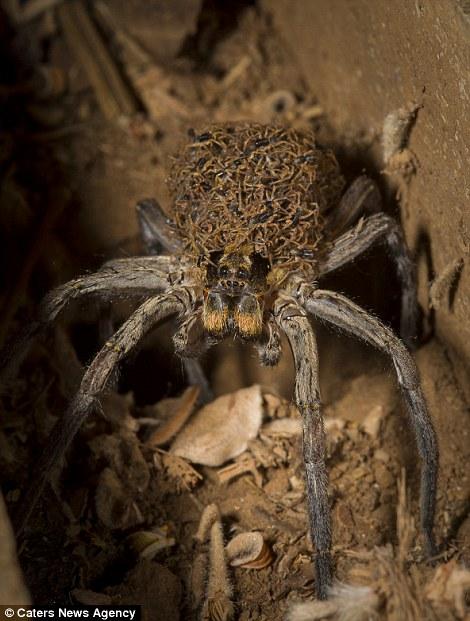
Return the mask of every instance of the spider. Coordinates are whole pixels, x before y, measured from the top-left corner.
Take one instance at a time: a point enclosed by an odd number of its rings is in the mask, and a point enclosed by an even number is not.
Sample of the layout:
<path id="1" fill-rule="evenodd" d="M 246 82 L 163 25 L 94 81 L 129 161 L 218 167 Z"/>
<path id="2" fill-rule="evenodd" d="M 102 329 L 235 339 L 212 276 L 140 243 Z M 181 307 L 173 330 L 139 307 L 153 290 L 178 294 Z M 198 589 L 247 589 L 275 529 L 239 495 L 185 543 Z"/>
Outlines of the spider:
<path id="1" fill-rule="evenodd" d="M 438 445 L 420 385 L 417 367 L 406 345 L 382 322 L 339 293 L 319 288 L 320 279 L 361 255 L 377 242 L 385 242 L 394 260 L 402 288 L 400 336 L 411 347 L 417 324 L 415 269 L 398 222 L 380 211 L 381 199 L 376 184 L 363 174 L 347 188 L 333 153 L 315 146 L 314 135 L 272 125 L 242 123 L 212 126 L 197 133 L 190 129 L 188 141 L 173 160 L 168 183 L 173 202 L 173 218 L 168 218 L 153 199 L 142 200 L 137 206 L 141 234 L 149 255 L 110 261 L 95 273 L 71 281 L 50 292 L 42 302 L 38 321 L 31 325 L 23 341 L 23 351 L 33 336 L 56 320 L 70 301 L 92 296 L 112 301 L 122 295 L 146 299 L 108 340 L 87 368 L 76 396 L 53 431 L 33 481 L 20 508 L 17 525 L 21 531 L 50 474 L 90 412 L 117 366 L 157 324 L 176 315 L 180 324 L 173 338 L 176 353 L 187 361 L 194 375 L 202 377 L 197 358 L 211 345 L 232 334 L 256 347 L 262 365 L 276 365 L 281 355 L 281 332 L 286 335 L 295 365 L 294 399 L 303 421 L 303 451 L 310 530 L 315 549 L 316 591 L 318 599 L 326 599 L 333 576 L 327 470 L 325 466 L 325 437 L 319 388 L 317 344 L 310 317 L 329 323 L 379 349 L 391 358 L 405 401 L 421 459 L 421 523 L 428 555 L 437 552 L 433 533 L 438 463 Z"/>

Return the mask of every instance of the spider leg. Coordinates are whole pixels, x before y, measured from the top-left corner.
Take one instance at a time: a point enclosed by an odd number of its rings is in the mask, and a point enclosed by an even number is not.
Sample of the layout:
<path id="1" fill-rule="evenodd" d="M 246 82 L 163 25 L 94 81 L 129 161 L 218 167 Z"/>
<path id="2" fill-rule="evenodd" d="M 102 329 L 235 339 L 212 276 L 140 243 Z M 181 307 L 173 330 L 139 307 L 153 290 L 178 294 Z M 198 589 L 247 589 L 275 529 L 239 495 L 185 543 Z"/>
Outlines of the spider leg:
<path id="1" fill-rule="evenodd" d="M 46 482 L 55 466 L 60 463 L 67 449 L 86 418 L 93 408 L 100 394 L 117 366 L 123 359 L 157 323 L 173 314 L 187 312 L 194 304 L 194 293 L 189 287 L 179 287 L 170 290 L 166 293 L 150 298 L 143 303 L 106 343 L 95 357 L 84 375 L 78 392 L 66 411 L 64 417 L 56 423 L 35 474 L 33 480 L 24 496 L 15 521 L 18 534 L 22 532 L 27 520 L 38 500 Z"/>
<path id="2" fill-rule="evenodd" d="M 156 200 L 152 199 L 143 199 L 137 203 L 136 207 L 141 237 L 149 255 L 157 255 L 163 250 L 173 253 L 181 251 L 182 247 L 180 240 L 176 237 L 175 230 L 172 226 L 172 222 L 165 214 Z"/>
<path id="3" fill-rule="evenodd" d="M 89 275 L 72 280 L 58 287 L 46 295 L 39 308 L 40 321 L 48 323 L 55 320 L 71 300 L 90 295 L 96 295 L 106 298 L 115 298 L 129 296 L 137 296 L 166 290 L 169 286 L 171 272 L 176 272 L 179 268 L 179 262 L 175 257 L 163 256 L 156 257 L 139 257 L 115 260 L 106 263 L 96 272 Z"/>
<path id="4" fill-rule="evenodd" d="M 343 296 L 337 293 L 323 290 L 315 290 L 311 285 L 303 284 L 298 291 L 298 297 L 301 304 L 312 314 L 371 344 L 388 355 L 392 360 L 407 407 L 422 462 L 421 481 L 421 522 L 428 555 L 432 556 L 437 552 L 433 533 L 438 467 L 438 447 L 435 432 L 426 405 L 420 384 L 418 369 L 410 353 L 397 336 L 377 319 Z"/>
<path id="5" fill-rule="evenodd" d="M 335 270 L 358 257 L 376 243 L 380 241 L 385 241 L 396 264 L 397 272 L 402 288 L 400 335 L 409 347 L 413 347 L 417 329 L 418 310 L 417 299 L 416 269 L 409 252 L 399 223 L 391 217 L 383 213 L 377 213 L 360 222 L 357 226 L 341 236 L 335 241 L 333 247 L 320 268 L 320 276 L 324 275 Z"/>
<path id="6" fill-rule="evenodd" d="M 200 310 L 188 315 L 181 323 L 177 331 L 173 336 L 173 340 L 175 351 L 182 359 L 187 379 L 189 384 L 199 386 L 200 390 L 200 402 L 207 403 L 213 399 L 213 394 L 206 376 L 202 367 L 197 358 L 203 354 L 210 344 L 208 343 L 202 323 Z"/>
<path id="7" fill-rule="evenodd" d="M 345 231 L 357 221 L 359 217 L 365 213 L 373 213 L 381 210 L 382 202 L 380 192 L 376 183 L 371 179 L 365 175 L 361 175 L 352 182 L 342 197 L 337 207 L 329 213 L 326 229 L 329 234 L 336 236 Z"/>
<path id="8" fill-rule="evenodd" d="M 179 264 L 176 258 L 167 256 L 161 257 L 142 257 L 116 260 L 105 263 L 100 270 L 89 275 L 72 280 L 58 287 L 46 295 L 40 304 L 38 312 L 38 320 L 31 322 L 19 336 L 15 336 L 5 347 L 0 357 L 0 374 L 3 384 L 14 374 L 27 352 L 33 340 L 52 323 L 72 300 L 94 295 L 108 300 L 126 296 L 139 296 L 144 294 L 155 293 L 169 288 L 170 274 L 179 270 Z"/>
<path id="9" fill-rule="evenodd" d="M 258 354 L 260 362 L 263 366 L 276 366 L 279 362 L 282 352 L 282 344 L 278 325 L 275 322 L 271 316 L 263 327 L 263 333 L 261 339 L 255 344 Z"/>
<path id="10" fill-rule="evenodd" d="M 318 379 L 318 360 L 316 340 L 305 310 L 294 299 L 281 294 L 275 302 L 273 310 L 276 322 L 286 335 L 293 354 L 296 374 L 295 385 L 295 403 L 301 414 L 303 425 L 303 452 L 306 474 L 308 506 L 312 539 L 316 548 L 315 561 L 317 598 L 326 600 L 332 579 L 330 511 L 328 495 L 328 477 L 325 462 L 325 435 L 321 407 Z"/>
<path id="11" fill-rule="evenodd" d="M 157 201 L 153 199 L 143 199 L 137 203 L 136 208 L 141 237 L 144 243 L 148 255 L 157 255 L 164 251 L 175 253 L 181 252 L 182 248 L 180 240 L 176 237 L 174 228 L 171 221 L 161 208 Z M 201 365 L 197 359 L 193 358 L 183 357 L 183 364 L 187 380 L 189 384 L 199 386 L 201 391 L 200 398 L 203 403 L 211 401 L 213 397 L 208 380 Z"/>

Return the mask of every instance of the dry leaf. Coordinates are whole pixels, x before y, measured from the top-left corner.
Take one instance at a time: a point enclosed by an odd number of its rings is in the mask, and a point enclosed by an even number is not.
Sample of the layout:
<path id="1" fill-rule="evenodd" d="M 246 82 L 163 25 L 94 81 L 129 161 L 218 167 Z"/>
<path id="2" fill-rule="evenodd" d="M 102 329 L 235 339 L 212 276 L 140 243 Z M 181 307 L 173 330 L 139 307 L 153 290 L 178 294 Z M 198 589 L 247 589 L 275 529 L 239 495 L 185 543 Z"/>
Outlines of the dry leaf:
<path id="1" fill-rule="evenodd" d="M 169 451 L 192 462 L 209 466 L 219 466 L 229 460 L 234 458 L 247 449 L 248 442 L 257 436 L 262 420 L 262 397 L 260 387 L 256 385 L 221 397 L 202 408 L 176 438 Z"/>
<path id="2" fill-rule="evenodd" d="M 193 411 L 200 392 L 200 388 L 196 386 L 191 386 L 186 389 L 181 397 L 162 400 L 156 407 L 158 414 L 164 412 L 166 421 L 147 438 L 146 444 L 150 446 L 161 446 L 167 443 L 178 433 Z"/>
<path id="3" fill-rule="evenodd" d="M 237 535 L 226 545 L 226 553 L 231 566 L 237 566 L 254 569 L 262 569 L 270 565 L 273 560 L 273 555 L 270 548 L 264 540 L 263 535 L 259 532 L 244 532 Z"/>

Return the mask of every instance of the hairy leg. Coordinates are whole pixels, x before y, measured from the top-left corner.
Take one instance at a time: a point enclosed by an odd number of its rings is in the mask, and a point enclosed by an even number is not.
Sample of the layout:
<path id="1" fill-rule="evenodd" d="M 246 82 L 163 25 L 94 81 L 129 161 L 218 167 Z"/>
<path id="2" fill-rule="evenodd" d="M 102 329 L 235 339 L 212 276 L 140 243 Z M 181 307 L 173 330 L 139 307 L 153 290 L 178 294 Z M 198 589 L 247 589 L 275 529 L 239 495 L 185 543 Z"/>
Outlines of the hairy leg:
<path id="1" fill-rule="evenodd" d="M 377 319 L 343 296 L 334 292 L 314 289 L 311 285 L 304 284 L 299 287 L 298 294 L 299 302 L 312 314 L 369 343 L 390 356 L 396 371 L 398 381 L 405 399 L 410 420 L 413 428 L 422 462 L 421 483 L 421 522 L 426 542 L 427 552 L 431 557 L 437 552 L 433 533 L 438 469 L 438 447 L 435 432 L 425 402 L 416 365 L 410 353 L 397 336 Z"/>
<path id="2" fill-rule="evenodd" d="M 72 280 L 58 287 L 46 295 L 40 306 L 39 314 L 40 321 L 48 323 L 56 319 L 70 301 L 90 295 L 96 295 L 105 299 L 132 296 L 146 295 L 166 290 L 170 284 L 170 276 L 172 272 L 177 272 L 179 268 L 177 258 L 165 256 L 157 257 L 140 257 L 110 261 L 104 264 L 101 269 L 92 274 Z"/>
<path id="3" fill-rule="evenodd" d="M 63 418 L 56 423 L 41 460 L 35 471 L 35 476 L 24 496 L 15 521 L 15 525 L 18 532 L 22 531 L 29 516 L 41 494 L 45 484 L 52 470 L 61 460 L 80 427 L 94 406 L 97 399 L 117 366 L 123 359 L 157 323 L 173 314 L 187 312 L 194 305 L 194 293 L 189 287 L 177 287 L 164 294 L 146 300 L 106 343 L 96 356 L 84 375 L 78 392 L 68 408 Z"/>
<path id="4" fill-rule="evenodd" d="M 301 414 L 303 423 L 303 451 L 306 473 L 308 506 L 312 539 L 315 545 L 316 589 L 318 599 L 326 599 L 332 579 L 330 511 L 328 495 L 328 479 L 325 462 L 325 435 L 321 407 L 318 379 L 318 360 L 315 336 L 305 311 L 293 298 L 281 295 L 274 304 L 274 316 L 279 326 L 286 334 L 293 354 L 296 374 L 295 385 L 295 403 Z"/>
<path id="5" fill-rule="evenodd" d="M 157 201 L 153 199 L 143 199 L 137 203 L 136 207 L 141 236 L 146 248 L 148 255 L 154 255 L 159 254 L 163 250 L 173 253 L 181 252 L 182 248 L 180 240 L 176 236 L 175 229 L 172 225 L 172 221 L 165 215 Z"/>
<path id="6" fill-rule="evenodd" d="M 141 236 L 147 251 L 148 255 L 157 255 L 164 251 L 175 253 L 181 252 L 182 248 L 180 240 L 176 236 L 174 227 L 172 222 L 165 214 L 156 200 L 152 199 L 143 199 L 137 203 L 136 207 Z M 211 401 L 213 397 L 208 380 L 200 363 L 196 358 L 190 357 L 183 357 L 183 364 L 187 380 L 189 384 L 199 386 L 200 390 L 200 400 L 204 403 Z"/>
<path id="7" fill-rule="evenodd" d="M 339 235 L 350 227 L 358 220 L 361 215 L 382 211 L 382 201 L 380 192 L 376 183 L 366 175 L 362 175 L 353 181 L 344 194 L 341 199 L 338 206 L 329 214 L 326 227 L 329 234 L 335 236 Z"/>
<path id="8" fill-rule="evenodd" d="M 260 362 L 263 366 L 276 366 L 279 362 L 282 352 L 282 345 L 278 326 L 272 317 L 270 317 L 263 327 L 263 333 L 260 340 L 255 344 L 258 354 Z"/>
<path id="9" fill-rule="evenodd" d="M 203 403 L 209 403 L 213 398 L 213 394 L 208 380 L 200 363 L 197 358 L 203 354 L 211 344 L 204 332 L 200 311 L 195 311 L 183 320 L 178 329 L 173 336 L 173 341 L 175 348 L 175 352 L 181 357 L 188 383 L 200 387 L 200 394 L 199 401 Z"/>
<path id="10" fill-rule="evenodd" d="M 416 267 L 410 256 L 400 225 L 391 217 L 381 212 L 359 222 L 357 226 L 338 238 L 320 268 L 321 276 L 333 271 L 358 257 L 377 242 L 385 241 L 396 264 L 397 272 L 402 287 L 401 318 L 400 334 L 407 345 L 413 347 L 416 336 L 418 315 L 416 273 Z"/>
<path id="11" fill-rule="evenodd" d="M 58 287 L 45 296 L 39 307 L 37 320 L 30 323 L 20 335 L 15 337 L 5 347 L 0 356 L 0 376 L 3 384 L 14 374 L 30 347 L 32 341 L 54 321 L 71 301 L 89 296 L 96 296 L 109 300 L 127 296 L 139 296 L 150 293 L 154 294 L 168 288 L 170 279 L 170 274 L 179 270 L 178 262 L 174 257 L 143 257 L 117 260 L 108 262 L 98 271 L 92 274 L 72 280 Z"/>

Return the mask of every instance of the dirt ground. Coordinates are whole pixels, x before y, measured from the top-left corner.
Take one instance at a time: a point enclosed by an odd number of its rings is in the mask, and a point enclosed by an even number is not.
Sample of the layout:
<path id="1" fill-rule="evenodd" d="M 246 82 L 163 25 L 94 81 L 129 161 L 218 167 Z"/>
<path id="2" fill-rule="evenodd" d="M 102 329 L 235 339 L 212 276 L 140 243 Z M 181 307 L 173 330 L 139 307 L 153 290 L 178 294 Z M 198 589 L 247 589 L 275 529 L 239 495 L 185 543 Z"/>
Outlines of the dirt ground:
<path id="1" fill-rule="evenodd" d="M 237 620 L 324 619 L 468 619 L 465 594 L 470 587 L 470 487 L 469 483 L 470 429 L 468 406 L 446 343 L 434 335 L 428 304 L 423 304 L 422 344 L 415 355 L 439 441 L 441 461 L 435 533 L 441 549 L 433 565 L 426 562 L 419 527 L 419 457 L 389 361 L 368 348 L 318 325 L 322 395 L 327 431 L 335 565 L 339 583 L 331 603 L 312 609 L 295 608 L 296 602 L 313 602 L 315 591 L 311 543 L 308 535 L 298 414 L 289 404 L 294 373 L 288 347 L 277 369 L 260 369 L 253 349 L 233 341 L 213 348 L 202 360 L 215 396 L 231 394 L 231 405 L 217 401 L 214 446 L 231 448 L 250 424 L 256 428 L 238 453 L 209 466 L 179 456 L 166 429 L 181 425 L 193 449 L 202 440 L 195 423 L 204 413 L 187 387 L 181 362 L 172 355 L 171 326 L 161 326 L 126 364 L 102 400 L 102 411 L 94 413 L 76 437 L 63 468 L 57 470 L 17 547 L 24 580 L 34 603 L 140 603 L 146 620 L 229 619 L 231 599 Z M 50 288 L 97 267 L 106 259 L 143 253 L 133 206 L 143 197 L 154 197 L 171 213 L 165 182 L 170 158 L 191 127 L 242 119 L 314 129 L 320 143 L 335 146 L 348 182 L 364 169 L 381 183 L 380 171 L 371 166 L 370 152 L 381 145 L 380 137 L 338 128 L 331 122 L 266 10 L 250 1 L 222 5 L 214 1 L 133 2 L 98 2 L 87 12 L 129 92 L 117 98 L 111 82 L 101 87 L 69 28 L 63 5 L 14 27 L 0 14 L 3 75 L 1 87 L 0 182 L 2 276 L 1 337 L 5 343 L 34 317 L 39 299 Z M 12 514 L 51 430 L 79 385 L 83 370 L 102 343 L 109 324 L 110 307 L 91 301 L 71 307 L 55 330 L 34 344 L 16 376 L 4 387 L 0 403 L 0 456 L 2 491 Z M 380 248 L 323 284 L 346 293 L 397 328 L 399 291 L 388 259 Z M 220 518 L 226 543 L 247 532 L 262 533 L 263 548 L 257 557 L 228 568 L 223 607 L 208 612 L 212 574 L 224 575 L 209 551 L 209 534 L 194 539 L 207 508 Z M 135 308 L 135 301 L 123 300 L 111 310 L 115 327 Z M 227 422 L 229 416 L 246 422 L 237 427 Z M 385 207 L 392 212 L 398 206 L 393 199 Z M 362 592 L 343 585 L 367 586 Z"/>

